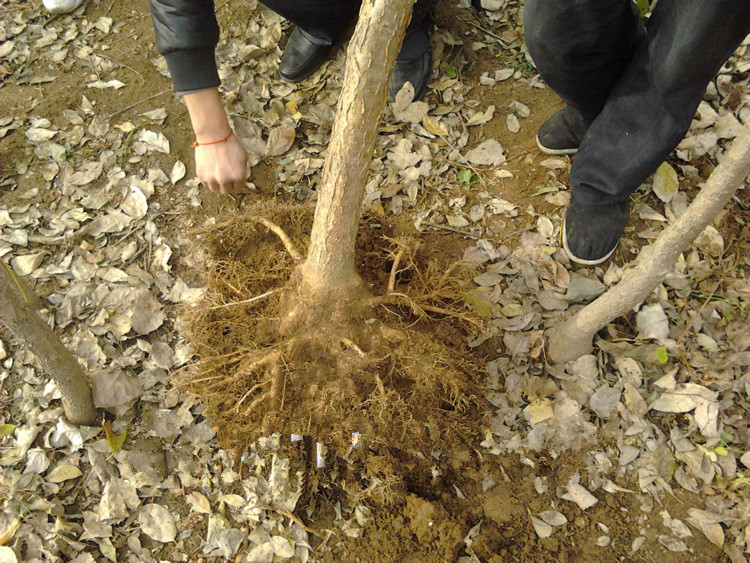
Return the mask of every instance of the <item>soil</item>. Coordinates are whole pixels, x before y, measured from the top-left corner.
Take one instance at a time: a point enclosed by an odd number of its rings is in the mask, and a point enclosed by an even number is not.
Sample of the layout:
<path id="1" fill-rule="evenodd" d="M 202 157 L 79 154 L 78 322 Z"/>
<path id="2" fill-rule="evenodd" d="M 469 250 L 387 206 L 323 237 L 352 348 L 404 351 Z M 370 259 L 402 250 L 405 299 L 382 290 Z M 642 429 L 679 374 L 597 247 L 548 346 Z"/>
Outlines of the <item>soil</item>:
<path id="1" fill-rule="evenodd" d="M 305 420 L 315 420 L 297 431 L 318 435 L 340 446 L 349 432 L 370 429 L 362 434 L 371 438 L 360 447 L 369 454 L 345 460 L 339 456 L 326 471 L 354 472 L 363 467 L 370 479 L 398 475 L 397 482 L 368 498 L 374 516 L 360 538 L 333 537 L 322 557 L 331 561 L 450 561 L 472 553 L 482 561 L 600 561 L 602 550 L 596 543 L 606 526 L 614 548 L 607 556 L 627 561 L 686 561 L 685 555 L 647 549 L 631 554 L 631 544 L 637 536 L 655 537 L 663 507 L 674 517 L 682 519 L 693 502 L 688 493 L 678 492 L 661 506 L 654 500 L 648 518 L 628 493 L 604 496 L 585 514 L 556 496 L 561 477 L 580 472 L 585 481 L 587 460 L 569 452 L 555 459 L 544 453 L 529 452 L 522 462 L 517 456 L 488 456 L 470 446 L 481 441 L 486 426 L 481 407 L 481 366 L 499 346 L 492 340 L 473 352 L 464 345 L 469 325 L 456 319 L 422 317 L 402 305 L 377 310 L 378 323 L 400 330 L 402 362 L 411 348 L 421 354 L 398 386 L 386 379 L 396 365 L 379 356 L 372 372 L 357 366 L 345 373 L 360 376 L 359 403 L 351 406 L 345 427 L 331 433 L 331 419 L 315 411 L 321 397 L 310 403 L 287 395 L 284 420 L 275 420 L 274 430 L 288 432 Z M 299 204 L 278 190 L 274 165 L 263 163 L 254 169 L 252 178 L 259 192 L 228 198 L 204 191 L 202 207 L 185 210 L 185 183 L 153 195 L 164 211 L 158 218 L 159 228 L 174 249 L 175 272 L 187 280 L 200 280 L 208 286 L 212 306 L 252 297 L 288 284 L 294 264 L 277 240 L 262 227 L 244 227 L 231 220 L 224 228 L 206 227 L 208 218 L 220 223 L 251 211 L 280 222 L 303 251 L 310 224 L 310 203 Z M 41 114 L 62 127 L 62 110 L 76 106 L 85 94 L 103 115 L 118 114 L 111 121 L 137 121 L 140 112 L 163 105 L 169 113 L 163 131 L 172 142 L 172 154 L 192 167 L 191 132 L 182 103 L 171 92 L 171 83 L 156 71 L 150 15 L 142 2 L 129 1 L 89 3 L 85 14 L 92 19 L 107 14 L 127 30 L 111 43 L 110 56 L 132 69 L 133 81 L 126 93 L 86 90 L 77 74 L 49 65 L 35 69 L 56 76 L 53 82 L 35 85 L 0 85 L 0 104 L 6 114 Z M 463 56 L 474 59 L 462 79 L 477 86 L 472 97 L 489 100 L 503 110 L 515 99 L 532 108 L 517 134 L 508 133 L 502 111 L 486 125 L 472 129 L 474 139 L 495 137 L 507 148 L 511 179 L 498 180 L 487 175 L 487 190 L 524 208 L 532 204 L 540 215 L 551 211 L 544 199 L 534 195 L 549 179 L 534 139 L 538 126 L 562 104 L 549 89 L 535 89 L 513 80 L 479 87 L 479 75 L 498 68 L 498 58 L 462 50 Z M 276 343 L 280 295 L 274 295 L 253 306 L 189 312 L 192 335 L 201 358 L 214 358 L 176 376 L 178 384 L 196 384 L 190 380 L 219 370 L 223 377 L 236 372 L 236 366 L 219 365 L 217 357 L 237 351 L 256 354 Z M 407 236 L 421 244 L 415 268 L 397 279 L 401 288 L 418 287 L 417 270 L 444 269 L 455 261 L 470 242 L 456 233 L 433 231 L 418 234 L 410 224 L 371 215 L 363 224 L 358 247 L 358 266 L 371 292 L 382 295 L 393 263 L 390 237 Z M 268 427 L 256 426 L 263 418 L 237 414 L 234 409 L 250 385 L 241 378 L 230 385 L 200 389 L 219 432 L 220 443 L 239 453 Z M 345 491 L 319 487 L 302 500 L 298 513 L 314 507 L 313 516 L 304 523 L 316 530 L 332 529 L 336 501 L 354 504 L 370 481 Z M 374 373 L 403 397 L 412 397 L 401 410 L 391 407 L 391 418 L 380 422 L 366 418 L 360 406 L 376 389 Z M 436 358 L 430 354 L 443 354 L 457 380 L 452 389 L 417 389 L 419 363 Z M 0 178 L 10 175 L 31 156 L 20 131 L 5 137 L 0 158 Z M 527 515 L 553 509 L 565 514 L 569 522 L 551 538 L 539 539 Z M 461 36 L 470 26 L 471 13 L 444 1 L 437 15 L 437 23 Z M 315 374 L 342 368 L 345 348 L 336 357 L 328 342 L 325 361 L 313 359 L 309 350 L 294 353 L 297 367 L 317 361 Z M 717 560 L 724 556 L 702 536 L 690 539 L 691 560 Z M 14 192 L 0 191 L 0 205 L 11 206 L 38 183 L 32 175 L 20 176 Z M 495 228 L 499 240 L 529 225 L 508 222 Z M 446 307 L 459 305 L 463 275 L 454 279 L 453 299 L 441 304 Z M 185 265 L 181 257 L 192 255 L 194 264 L 211 264 L 203 273 Z M 478 524 L 471 549 L 464 549 L 464 537 Z M 534 489 L 537 477 L 547 478 L 547 493 Z M 39 192 L 30 202 L 42 204 L 47 196 Z M 229 9 L 219 10 L 220 20 L 229 18 Z M 434 425 L 433 433 L 425 433 L 424 422 Z M 634 483 L 617 482 L 626 489 Z"/>

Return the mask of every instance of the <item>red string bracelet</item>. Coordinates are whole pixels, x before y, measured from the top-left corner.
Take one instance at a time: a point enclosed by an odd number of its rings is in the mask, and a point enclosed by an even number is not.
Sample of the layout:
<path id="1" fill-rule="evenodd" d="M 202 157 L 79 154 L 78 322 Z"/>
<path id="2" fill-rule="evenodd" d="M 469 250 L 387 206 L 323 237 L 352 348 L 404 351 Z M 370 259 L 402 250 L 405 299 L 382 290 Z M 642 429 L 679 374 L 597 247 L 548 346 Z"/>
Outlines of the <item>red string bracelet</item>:
<path id="1" fill-rule="evenodd" d="M 227 142 L 229 138 L 233 133 L 232 129 L 229 132 L 224 138 L 217 140 L 209 142 L 198 142 L 197 140 L 193 142 L 193 146 L 196 147 L 200 146 L 216 144 L 220 143 Z"/>

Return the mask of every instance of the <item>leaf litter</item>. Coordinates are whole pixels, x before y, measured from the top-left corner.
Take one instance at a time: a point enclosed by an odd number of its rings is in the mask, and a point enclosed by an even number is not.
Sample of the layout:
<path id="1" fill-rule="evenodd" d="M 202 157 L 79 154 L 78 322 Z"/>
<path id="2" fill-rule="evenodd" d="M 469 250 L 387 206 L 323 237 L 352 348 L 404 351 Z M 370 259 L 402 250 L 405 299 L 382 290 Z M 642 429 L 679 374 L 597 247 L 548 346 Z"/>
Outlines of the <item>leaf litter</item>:
<path id="1" fill-rule="evenodd" d="M 368 190 L 369 205 L 428 230 L 427 224 L 472 230 L 463 254 L 477 267 L 472 301 L 490 313 L 488 328 L 468 345 L 495 347 L 486 372 L 495 412 L 480 447 L 488 461 L 476 465 L 494 484 L 478 489 L 506 513 L 487 508 L 490 519 L 466 542 L 475 520 L 452 532 L 439 502 L 421 504 L 405 518 L 411 534 L 428 539 L 420 517 L 428 513 L 465 559 L 503 547 L 499 537 L 510 529 L 552 539 L 576 533 L 570 523 L 593 526 L 590 550 L 601 555 L 624 545 L 625 553 L 700 552 L 699 536 L 740 561 L 750 535 L 747 501 L 748 440 L 747 409 L 750 337 L 747 328 L 748 213 L 738 204 L 705 231 L 633 318 L 611 324 L 597 353 L 567 366 L 543 366 L 541 331 L 616 282 L 624 263 L 577 273 L 557 247 L 567 165 L 562 159 L 536 159 L 552 187 L 532 203 L 497 187 L 504 176 L 484 167 L 513 166 L 517 150 L 499 131 L 533 132 L 522 120 L 536 118 L 534 104 L 513 100 L 505 112 L 496 99 L 477 100 L 469 80 L 446 77 L 440 64 L 434 90 L 423 103 L 395 103 L 386 119 Z M 102 92 L 127 93 L 138 77 L 96 49 L 108 34 L 123 35 L 130 24 L 101 15 L 66 16 L 46 23 L 44 15 L 14 5 L 0 27 L 3 72 L 20 86 L 52 84 L 52 74 L 31 64 L 40 49 L 93 75 L 80 81 L 77 103 L 60 118 L 39 108 L 1 118 L 0 137 L 30 149 L 0 180 L 0 255 L 33 281 L 49 310 L 43 313 L 91 371 L 98 403 L 116 414 L 111 433 L 123 440 L 118 449 L 100 429 L 75 429 L 60 419 L 59 393 L 38 368 L 32 355 L 0 335 L 0 378 L 12 403 L 3 416 L 3 484 L 11 490 L 2 525 L 9 538 L 2 557 L 92 560 L 126 554 L 144 561 L 166 557 L 161 542 L 173 543 L 175 552 L 250 560 L 325 557 L 325 549 L 345 550 L 347 536 L 368 538 L 372 521 L 356 503 L 340 502 L 326 525 L 334 536 L 325 544 L 283 513 L 295 513 L 303 491 L 277 435 L 243 453 L 243 464 L 219 448 L 202 406 L 169 385 L 169 372 L 187 365 L 193 357 L 173 305 L 198 300 L 203 292 L 172 253 L 182 245 L 163 234 L 166 212 L 184 212 L 200 205 L 202 197 L 165 129 L 166 112 L 136 108 L 127 122 L 101 114 L 95 103 Z M 278 168 L 278 184 L 300 199 L 309 196 L 322 164 L 343 61 L 341 53 L 323 74 L 298 87 L 270 79 L 278 62 L 282 20 L 270 13 L 254 13 L 241 26 L 230 23 L 218 56 L 228 92 L 252 91 L 256 95 L 229 104 L 233 120 L 250 119 L 258 162 L 267 158 Z M 709 89 L 688 135 L 651 183 L 655 194 L 641 213 L 644 221 L 670 222 L 680 215 L 708 173 L 702 158 L 717 164 L 748 113 L 747 45 L 742 46 Z M 474 43 L 456 39 L 443 25 L 436 34 L 438 54 L 457 47 L 477 53 L 510 48 L 525 56 L 515 31 L 519 22 L 515 3 L 490 2 L 480 28 L 469 26 Z M 619 536 L 618 520 L 601 508 L 606 497 L 648 515 L 680 489 L 695 496 L 679 517 L 673 510 Z M 474 79 L 489 89 L 513 82 L 535 89 L 539 83 L 514 68 L 491 68 Z M 535 504 L 528 520 L 505 484 L 509 473 L 517 482 L 527 482 Z M 663 227 L 637 225 L 626 232 L 624 250 L 638 249 Z M 517 218 L 511 229 L 532 228 L 507 240 L 496 235 L 501 218 Z M 174 185 L 183 190 L 177 207 L 155 194 Z M 300 516 L 316 529 L 315 506 L 305 500 Z M 670 353 L 666 363 L 660 363 L 647 339 L 655 339 Z M 449 452 L 432 453 L 437 473 L 446 471 Z M 466 186 L 469 198 L 457 207 L 449 204 Z M 338 488 L 341 480 L 329 472 L 319 479 Z M 28 187 L 22 177 L 37 173 L 38 187 Z M 495 135 L 480 130 L 498 122 Z M 244 35 L 255 37 L 255 45 L 245 45 Z M 130 534 L 135 522 L 144 534 Z M 443 483 L 442 475 L 425 482 Z"/>

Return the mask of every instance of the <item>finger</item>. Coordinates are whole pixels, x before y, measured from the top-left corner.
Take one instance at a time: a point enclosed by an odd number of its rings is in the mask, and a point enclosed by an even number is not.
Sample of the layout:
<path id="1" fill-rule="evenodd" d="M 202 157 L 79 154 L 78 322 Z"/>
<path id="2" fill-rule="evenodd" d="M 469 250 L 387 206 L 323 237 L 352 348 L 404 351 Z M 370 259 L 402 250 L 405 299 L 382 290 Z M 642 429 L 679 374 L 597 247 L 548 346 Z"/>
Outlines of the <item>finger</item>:
<path id="1" fill-rule="evenodd" d="M 220 185 L 221 194 L 228 195 L 232 193 L 232 188 L 233 186 L 231 182 L 223 181 Z"/>
<path id="2" fill-rule="evenodd" d="M 233 193 L 238 193 L 242 191 L 245 188 L 246 184 L 245 180 L 236 180 L 233 184 Z"/>

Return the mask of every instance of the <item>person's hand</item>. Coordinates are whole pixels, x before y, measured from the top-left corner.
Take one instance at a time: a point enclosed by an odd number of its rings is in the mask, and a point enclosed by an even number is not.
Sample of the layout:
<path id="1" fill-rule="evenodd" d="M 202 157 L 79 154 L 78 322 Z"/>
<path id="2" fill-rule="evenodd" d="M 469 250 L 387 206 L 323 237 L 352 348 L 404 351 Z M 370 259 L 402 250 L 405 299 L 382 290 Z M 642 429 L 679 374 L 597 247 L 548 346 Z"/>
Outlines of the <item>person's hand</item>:
<path id="1" fill-rule="evenodd" d="M 199 180 L 210 189 L 225 194 L 235 193 L 245 186 L 246 174 L 247 154 L 243 146 L 231 129 L 217 88 L 210 88 L 189 93 L 184 96 L 195 134 L 197 145 L 195 149 L 196 173 Z"/>
<path id="2" fill-rule="evenodd" d="M 225 194 L 235 193 L 245 187 L 246 175 L 247 154 L 242 144 L 233 132 L 225 142 L 195 146 L 196 174 L 199 180 L 211 190 Z"/>

